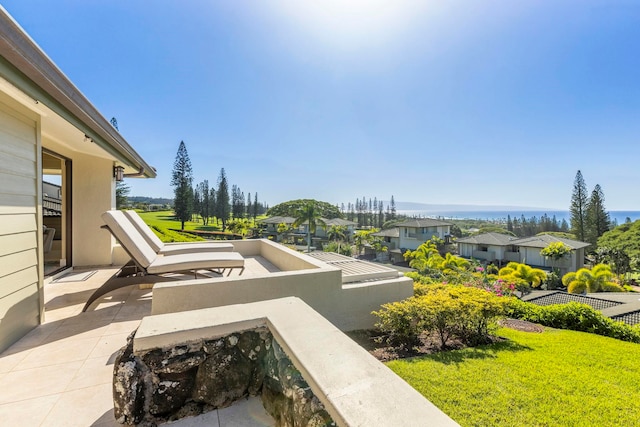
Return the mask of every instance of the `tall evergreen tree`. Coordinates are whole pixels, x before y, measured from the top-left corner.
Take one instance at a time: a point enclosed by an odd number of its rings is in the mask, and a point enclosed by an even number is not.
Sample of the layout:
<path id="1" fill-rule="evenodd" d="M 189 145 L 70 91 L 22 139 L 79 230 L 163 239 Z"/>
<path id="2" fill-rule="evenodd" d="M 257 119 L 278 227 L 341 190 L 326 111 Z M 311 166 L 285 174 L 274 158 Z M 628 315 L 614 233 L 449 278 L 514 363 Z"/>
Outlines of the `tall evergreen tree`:
<path id="1" fill-rule="evenodd" d="M 230 210 L 229 204 L 230 200 L 229 195 L 229 188 L 226 175 L 224 168 L 222 168 L 218 179 L 218 189 L 216 193 L 216 216 L 218 220 L 222 221 L 222 230 L 225 231 L 226 229 L 226 224 L 229 217 Z"/>
<path id="2" fill-rule="evenodd" d="M 212 216 L 216 216 L 216 190 L 214 187 L 210 187 L 209 194 L 209 215 Z"/>
<path id="3" fill-rule="evenodd" d="M 395 220 L 396 218 L 396 207 L 395 202 L 393 194 L 391 197 L 390 206 L 390 218 L 391 220 Z"/>
<path id="4" fill-rule="evenodd" d="M 611 225 L 610 217 L 604 206 L 604 195 L 600 186 L 596 185 L 593 190 L 587 206 L 585 219 L 586 229 L 585 233 L 587 240 L 585 240 L 593 245 L 597 245 L 597 239 L 610 229 Z"/>
<path id="5" fill-rule="evenodd" d="M 174 209 L 176 218 L 181 222 L 182 231 L 184 229 L 184 223 L 191 218 L 193 202 L 193 192 L 192 187 L 193 175 L 191 163 L 187 151 L 185 143 L 181 140 L 175 160 L 172 174 L 171 185 L 174 186 Z"/>
<path id="6" fill-rule="evenodd" d="M 579 241 L 585 241 L 586 237 L 586 220 L 587 206 L 589 202 L 586 184 L 580 170 L 578 170 L 574 180 L 573 191 L 571 199 L 570 216 L 571 231 Z"/>
<path id="7" fill-rule="evenodd" d="M 258 214 L 258 206 L 259 208 L 258 201 L 258 195 L 257 191 L 254 195 L 253 214 L 252 212 L 254 222 Z"/>
<path id="8" fill-rule="evenodd" d="M 203 225 L 208 225 L 209 217 L 212 216 L 211 196 L 209 186 L 208 180 L 205 180 L 196 186 L 200 199 L 197 211 L 200 215 L 203 221 Z"/>
<path id="9" fill-rule="evenodd" d="M 130 192 L 130 188 L 124 181 L 116 182 L 116 208 L 119 209 L 126 207 L 128 200 L 128 195 Z"/>

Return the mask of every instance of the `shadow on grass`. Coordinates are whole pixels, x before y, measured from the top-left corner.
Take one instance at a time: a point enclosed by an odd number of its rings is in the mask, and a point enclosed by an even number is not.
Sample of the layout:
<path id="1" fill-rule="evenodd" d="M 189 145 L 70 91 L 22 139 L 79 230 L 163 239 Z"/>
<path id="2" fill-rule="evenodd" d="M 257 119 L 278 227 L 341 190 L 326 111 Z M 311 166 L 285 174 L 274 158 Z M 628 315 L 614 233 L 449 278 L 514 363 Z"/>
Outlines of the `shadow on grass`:
<path id="1" fill-rule="evenodd" d="M 517 343 L 513 341 L 501 341 L 492 344 L 475 347 L 471 347 L 459 350 L 445 351 L 417 358 L 407 360 L 409 363 L 418 361 L 427 358 L 445 364 L 456 364 L 465 362 L 466 360 L 477 359 L 490 359 L 497 358 L 498 353 L 507 351 L 511 352 L 526 351 L 534 350 L 531 347 Z"/>
<path id="2" fill-rule="evenodd" d="M 159 215 L 155 217 L 156 219 L 161 220 L 167 221 L 171 221 L 173 222 L 178 221 L 174 215 L 168 214 L 166 215 Z"/>
<path id="3" fill-rule="evenodd" d="M 205 225 L 200 225 L 195 227 L 194 226 L 194 230 L 205 231 L 221 231 L 221 227 L 217 226 L 212 226 L 208 225 L 204 226 Z"/>

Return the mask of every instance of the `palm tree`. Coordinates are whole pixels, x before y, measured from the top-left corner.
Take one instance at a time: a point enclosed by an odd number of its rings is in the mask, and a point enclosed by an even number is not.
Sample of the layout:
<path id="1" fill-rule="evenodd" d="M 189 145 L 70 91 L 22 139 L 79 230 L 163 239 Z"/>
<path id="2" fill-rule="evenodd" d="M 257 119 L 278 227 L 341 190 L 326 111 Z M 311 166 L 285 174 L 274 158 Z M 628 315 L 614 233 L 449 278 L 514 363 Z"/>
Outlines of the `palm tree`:
<path id="1" fill-rule="evenodd" d="M 310 252 L 311 242 L 311 234 L 315 232 L 318 224 L 326 228 L 326 224 L 322 218 L 320 211 L 313 201 L 309 201 L 302 206 L 296 213 L 296 218 L 293 224 L 293 227 L 298 227 L 307 222 L 307 243 L 308 245 L 307 252 Z"/>
<path id="2" fill-rule="evenodd" d="M 327 232 L 327 236 L 329 240 L 337 242 L 338 248 L 338 253 L 340 253 L 340 243 L 346 239 L 346 234 L 347 230 L 346 226 L 332 225 Z"/>
<path id="3" fill-rule="evenodd" d="M 569 293 L 581 293 L 586 291 L 590 293 L 601 291 L 623 291 L 620 287 L 612 281 L 614 275 L 609 266 L 604 264 L 599 264 L 594 266 L 592 270 L 583 267 L 576 272 L 567 273 L 562 279 L 563 284 L 566 286 Z"/>
<path id="4" fill-rule="evenodd" d="M 510 262 L 498 272 L 499 277 L 505 280 L 510 280 L 514 282 L 519 290 L 524 293 L 529 291 L 528 287 L 538 287 L 547 277 L 546 272 L 540 269 L 530 267 L 528 265 L 515 262 Z"/>
<path id="5" fill-rule="evenodd" d="M 446 253 L 445 257 L 440 257 L 439 264 L 438 262 L 437 268 L 445 273 L 455 272 L 469 268 L 470 264 L 467 260 L 458 256 L 454 255 L 450 253 Z"/>

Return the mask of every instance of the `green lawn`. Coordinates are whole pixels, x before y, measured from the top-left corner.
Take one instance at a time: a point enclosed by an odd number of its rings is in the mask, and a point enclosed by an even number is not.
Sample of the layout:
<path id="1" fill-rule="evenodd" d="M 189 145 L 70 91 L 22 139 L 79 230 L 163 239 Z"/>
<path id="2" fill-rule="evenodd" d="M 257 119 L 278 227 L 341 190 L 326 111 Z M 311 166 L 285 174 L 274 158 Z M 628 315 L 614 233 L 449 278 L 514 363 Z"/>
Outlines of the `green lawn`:
<path id="1" fill-rule="evenodd" d="M 586 333 L 546 328 L 543 334 L 523 332 L 502 328 L 498 334 L 510 340 L 492 345 L 442 353 L 424 357 L 388 362 L 388 366 L 462 426 L 640 426 L 640 345 Z"/>
<path id="2" fill-rule="evenodd" d="M 174 219 L 174 211 L 158 211 L 154 212 L 138 212 L 147 225 L 170 229 L 181 229 L 181 222 Z M 207 226 L 204 226 L 201 221 L 199 222 L 193 222 L 189 221 L 185 223 L 185 230 L 221 231 L 221 227 L 217 227 L 214 222 Z"/>
<path id="3" fill-rule="evenodd" d="M 180 233 L 169 230 L 181 230 L 181 222 L 175 219 L 173 211 L 156 211 L 154 212 L 139 212 L 142 219 L 151 227 L 159 227 L 154 232 L 159 236 L 162 241 L 167 242 L 182 241 L 203 240 L 203 239 L 187 233 Z M 203 226 L 202 221 L 197 222 L 189 221 L 185 222 L 185 230 L 222 232 L 222 226 L 217 226 L 216 221 L 212 219 L 207 226 Z M 258 220 L 266 216 L 262 215 L 257 217 Z"/>

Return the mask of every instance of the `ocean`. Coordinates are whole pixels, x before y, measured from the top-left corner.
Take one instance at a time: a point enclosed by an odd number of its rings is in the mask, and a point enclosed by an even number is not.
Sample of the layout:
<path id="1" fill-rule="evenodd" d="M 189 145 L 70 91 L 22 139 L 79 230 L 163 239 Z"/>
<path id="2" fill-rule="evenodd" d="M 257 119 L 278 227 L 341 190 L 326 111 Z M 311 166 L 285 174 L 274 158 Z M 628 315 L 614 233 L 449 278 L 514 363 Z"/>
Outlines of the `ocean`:
<path id="1" fill-rule="evenodd" d="M 570 223 L 570 211 L 545 210 L 525 211 L 471 211 L 438 211 L 416 210 L 398 210 L 397 214 L 406 215 L 412 217 L 426 218 L 465 219 L 490 220 L 506 221 L 509 214 L 513 218 L 521 218 L 522 214 L 527 219 L 536 216 L 538 219 L 545 214 L 552 219 L 555 214 L 556 219 L 560 222 L 564 219 Z M 640 219 L 640 211 L 609 211 L 611 220 L 620 224 L 625 223 L 628 217 L 632 222 L 636 220 Z"/>

